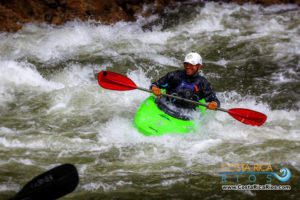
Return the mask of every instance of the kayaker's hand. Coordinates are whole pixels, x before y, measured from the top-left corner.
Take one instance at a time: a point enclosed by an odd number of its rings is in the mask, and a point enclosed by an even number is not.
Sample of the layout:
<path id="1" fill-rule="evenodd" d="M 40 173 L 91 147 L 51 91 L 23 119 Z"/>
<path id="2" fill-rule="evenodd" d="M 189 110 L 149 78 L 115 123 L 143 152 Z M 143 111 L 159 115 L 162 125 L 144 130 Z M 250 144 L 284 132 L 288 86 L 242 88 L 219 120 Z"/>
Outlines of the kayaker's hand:
<path id="1" fill-rule="evenodd" d="M 216 110 L 216 109 L 218 106 L 219 105 L 215 102 L 213 101 L 209 103 L 207 108 L 211 110 Z"/>
<path id="2" fill-rule="evenodd" d="M 153 86 L 152 89 L 153 94 L 159 97 L 161 96 L 161 89 L 156 87 L 157 86 Z"/>

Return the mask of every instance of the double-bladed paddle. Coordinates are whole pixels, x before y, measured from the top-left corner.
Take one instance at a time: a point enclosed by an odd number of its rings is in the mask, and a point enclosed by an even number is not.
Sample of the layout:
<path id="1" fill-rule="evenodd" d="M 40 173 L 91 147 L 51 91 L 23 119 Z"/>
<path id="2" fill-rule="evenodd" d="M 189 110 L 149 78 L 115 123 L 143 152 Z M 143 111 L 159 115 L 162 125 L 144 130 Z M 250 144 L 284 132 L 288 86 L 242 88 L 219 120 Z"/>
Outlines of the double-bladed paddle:
<path id="1" fill-rule="evenodd" d="M 139 87 L 137 87 L 135 83 L 130 79 L 127 77 L 117 73 L 106 71 L 101 71 L 98 75 L 98 81 L 99 85 L 106 89 L 123 91 L 136 89 L 152 93 L 152 90 L 147 89 Z M 241 122 L 248 125 L 259 126 L 260 126 L 266 121 L 267 117 L 265 114 L 255 111 L 249 109 L 241 108 L 234 108 L 227 110 L 222 108 L 218 108 L 215 110 L 226 112 L 232 116 L 232 117 Z M 166 94 L 162 93 L 161 95 L 173 98 L 194 104 L 203 106 L 208 107 L 208 104 L 206 104 L 194 101 L 180 97 L 168 94 Z"/>
<path id="2" fill-rule="evenodd" d="M 73 191 L 77 187 L 79 180 L 78 172 L 75 166 L 71 164 L 63 164 L 48 171 L 34 178 L 23 187 L 11 200 L 52 200 L 57 199 Z"/>

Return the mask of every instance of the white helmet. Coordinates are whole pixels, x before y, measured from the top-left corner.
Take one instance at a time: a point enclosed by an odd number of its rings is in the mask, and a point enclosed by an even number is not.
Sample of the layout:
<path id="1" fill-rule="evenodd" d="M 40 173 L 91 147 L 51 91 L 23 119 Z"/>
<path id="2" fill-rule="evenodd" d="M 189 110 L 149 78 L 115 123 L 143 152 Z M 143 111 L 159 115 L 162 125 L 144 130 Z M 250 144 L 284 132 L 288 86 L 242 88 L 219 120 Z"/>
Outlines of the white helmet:
<path id="1" fill-rule="evenodd" d="M 193 51 L 193 52 L 188 53 L 185 57 L 184 62 L 185 63 L 189 63 L 193 65 L 201 64 L 202 66 L 202 57 L 197 53 Z"/>

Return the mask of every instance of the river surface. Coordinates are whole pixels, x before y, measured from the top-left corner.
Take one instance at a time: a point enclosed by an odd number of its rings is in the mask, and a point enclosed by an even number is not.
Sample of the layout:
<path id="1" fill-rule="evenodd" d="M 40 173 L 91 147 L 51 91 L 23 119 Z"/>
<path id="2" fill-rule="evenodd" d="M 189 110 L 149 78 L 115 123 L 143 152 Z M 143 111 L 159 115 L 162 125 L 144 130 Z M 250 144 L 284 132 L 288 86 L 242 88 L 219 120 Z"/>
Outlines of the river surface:
<path id="1" fill-rule="evenodd" d="M 300 8 L 294 5 L 278 5 L 268 6 L 207 3 L 202 5 L 184 5 L 167 9 L 162 17 L 154 15 L 146 19 L 141 17 L 135 22 L 122 22 L 112 25 L 103 25 L 97 22 L 71 22 L 62 26 L 28 24 L 21 30 L 16 33 L 0 33 L 0 199 L 7 199 L 11 197 L 36 175 L 63 163 L 73 163 L 79 171 L 80 182 L 76 190 L 62 199 L 238 199 L 300 199 L 300 22 Z M 217 94 L 223 108 L 248 108 L 264 113 L 268 116 L 266 123 L 260 127 L 248 126 L 235 120 L 226 113 L 209 111 L 205 118 L 199 121 L 196 133 L 184 134 L 168 134 L 161 136 L 145 136 L 138 132 L 133 125 L 134 116 L 140 105 L 150 94 L 139 90 L 121 92 L 102 89 L 97 82 L 97 73 L 102 70 L 108 70 L 126 75 L 135 82 L 138 86 L 148 88 L 151 83 L 168 72 L 182 68 L 184 56 L 192 50 L 199 52 L 203 59 L 202 74 L 210 81 Z M 292 175 L 288 181 L 282 183 L 272 175 L 272 185 L 290 185 L 292 190 L 278 191 L 259 191 L 255 190 L 227 191 L 222 190 L 222 185 L 237 184 L 236 176 L 228 174 L 227 181 L 222 183 L 222 171 L 225 164 L 271 164 L 274 172 L 281 176 L 280 169 L 285 168 L 289 169 Z M 253 184 L 254 176 L 248 178 L 249 174 L 241 174 L 237 183 L 245 185 Z M 265 174 L 256 174 L 256 184 L 265 185 L 268 180 Z"/>

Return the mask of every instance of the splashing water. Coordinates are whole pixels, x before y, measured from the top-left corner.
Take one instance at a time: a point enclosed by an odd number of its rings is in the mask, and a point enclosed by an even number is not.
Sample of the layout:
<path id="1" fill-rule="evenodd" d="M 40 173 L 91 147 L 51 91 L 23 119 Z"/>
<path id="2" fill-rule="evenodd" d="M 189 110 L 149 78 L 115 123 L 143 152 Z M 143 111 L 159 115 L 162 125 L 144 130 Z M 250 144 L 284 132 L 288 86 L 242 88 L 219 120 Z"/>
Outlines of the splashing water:
<path id="1" fill-rule="evenodd" d="M 299 53 L 300 41 L 300 8 L 293 5 L 264 7 L 256 5 L 246 5 L 207 3 L 203 6 L 185 6 L 164 11 L 169 14 L 161 21 L 156 15 L 147 19 L 141 18 L 136 22 L 120 22 L 110 26 L 88 22 L 71 22 L 63 26 L 56 26 L 28 24 L 17 33 L 0 33 L 0 199 L 10 197 L 35 175 L 61 163 L 74 163 L 78 168 L 81 180 L 79 188 L 65 199 L 129 198 L 142 197 L 156 198 L 165 197 L 191 198 L 200 195 L 204 198 L 219 197 L 231 199 L 236 195 L 241 195 L 245 198 L 261 194 L 258 192 L 221 192 L 221 179 L 218 173 L 222 163 L 270 163 L 279 169 L 286 166 L 293 172 L 289 182 L 293 190 L 289 193 L 282 193 L 277 197 L 275 192 L 265 194 L 275 198 L 284 197 L 293 198 L 298 191 L 296 181 L 300 175 L 300 113 L 299 89 L 300 71 Z M 233 119 L 224 112 L 208 112 L 207 116 L 198 124 L 197 133 L 173 135 L 168 134 L 158 137 L 147 137 L 139 133 L 133 126 L 134 116 L 142 101 L 150 95 L 138 90 L 121 92 L 106 90 L 98 86 L 96 76 L 99 71 L 106 70 L 117 72 L 127 76 L 139 86 L 148 88 L 151 83 L 170 71 L 182 68 L 183 56 L 193 49 L 201 54 L 204 62 L 202 74 L 211 82 L 224 108 L 249 108 L 266 114 L 269 120 L 261 127 L 247 126 Z M 173 20 L 171 13 L 178 13 L 177 20 Z"/>

